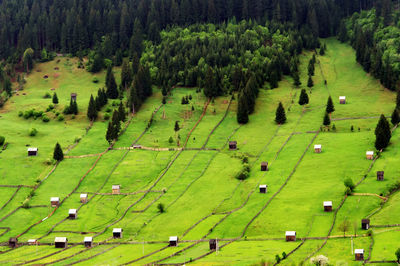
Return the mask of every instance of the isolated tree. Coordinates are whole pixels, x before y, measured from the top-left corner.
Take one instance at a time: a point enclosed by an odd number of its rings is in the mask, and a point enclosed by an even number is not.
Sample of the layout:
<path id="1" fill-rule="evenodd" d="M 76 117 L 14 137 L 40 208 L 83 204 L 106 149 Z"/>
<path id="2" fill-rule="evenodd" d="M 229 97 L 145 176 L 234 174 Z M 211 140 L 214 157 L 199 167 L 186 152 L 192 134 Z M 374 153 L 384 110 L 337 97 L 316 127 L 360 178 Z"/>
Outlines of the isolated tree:
<path id="1" fill-rule="evenodd" d="M 113 99 L 117 99 L 119 94 L 118 91 L 117 85 L 115 79 L 112 69 L 111 65 L 107 70 L 106 80 L 107 96 L 108 98 Z"/>
<path id="2" fill-rule="evenodd" d="M 284 124 L 286 121 L 286 117 L 285 110 L 281 102 L 280 102 L 278 106 L 276 111 L 276 115 L 275 122 L 278 124 Z"/>
<path id="3" fill-rule="evenodd" d="M 388 146 L 391 138 L 391 131 L 389 123 L 384 115 L 382 114 L 375 130 L 376 139 L 375 144 L 375 148 L 378 150 L 382 150 Z"/>
<path id="4" fill-rule="evenodd" d="M 175 122 L 174 131 L 177 132 L 180 130 L 179 121 L 177 121 Z"/>
<path id="5" fill-rule="evenodd" d="M 346 236 L 346 232 L 348 232 L 349 231 L 351 226 L 349 221 L 346 219 L 344 220 L 342 220 L 344 221 L 340 224 L 338 229 L 344 233 L 344 237 Z"/>
<path id="6" fill-rule="evenodd" d="M 328 113 L 326 112 L 324 116 L 323 123 L 324 126 L 329 126 L 331 123 L 331 121 Z"/>
<path id="7" fill-rule="evenodd" d="M 32 70 L 34 63 L 33 59 L 34 55 L 34 52 L 32 48 L 27 48 L 24 53 L 23 56 L 23 62 L 24 68 L 26 72 L 27 73 L 28 73 Z"/>
<path id="8" fill-rule="evenodd" d="M 335 111 L 334 105 L 332 99 L 330 95 L 328 98 L 328 99 L 326 107 L 326 113 L 330 114 L 331 113 Z"/>
<path id="9" fill-rule="evenodd" d="M 54 160 L 58 161 L 59 162 L 63 160 L 64 159 L 64 155 L 62 150 L 60 144 L 57 142 L 55 146 L 53 156 Z"/>
<path id="10" fill-rule="evenodd" d="M 355 187 L 355 186 L 352 179 L 350 178 L 346 178 L 344 181 L 344 183 L 345 187 L 349 189 L 352 193 L 354 191 Z"/>
<path id="11" fill-rule="evenodd" d="M 98 116 L 98 112 L 95 100 L 94 101 L 93 95 L 91 95 L 88 107 L 87 116 L 89 119 L 89 120 L 93 121 L 96 120 L 97 116 Z"/>
<path id="12" fill-rule="evenodd" d="M 391 122 L 393 125 L 397 125 L 400 121 L 400 118 L 399 113 L 397 109 L 394 109 L 391 117 Z"/>
<path id="13" fill-rule="evenodd" d="M 55 94 L 54 92 L 52 100 L 53 104 L 58 104 L 59 102 L 56 92 Z"/>
<path id="14" fill-rule="evenodd" d="M 294 86 L 299 87 L 301 84 L 299 74 L 298 72 L 294 72 L 293 75 L 294 82 Z"/>
<path id="15" fill-rule="evenodd" d="M 164 213 L 165 211 L 165 207 L 163 203 L 158 203 L 157 208 L 159 213 Z"/>
<path id="16" fill-rule="evenodd" d="M 314 85 L 313 80 L 311 75 L 309 75 L 308 78 L 307 87 L 312 88 Z"/>
<path id="17" fill-rule="evenodd" d="M 239 124 L 244 124 L 248 123 L 249 119 L 248 104 L 246 99 L 243 93 L 240 93 L 238 101 L 237 120 Z"/>
<path id="18" fill-rule="evenodd" d="M 304 105 L 309 103 L 309 99 L 308 94 L 307 94 L 305 89 L 302 89 L 301 92 L 299 99 L 299 103 L 300 105 Z"/>
<path id="19" fill-rule="evenodd" d="M 113 140 L 113 126 L 111 121 L 110 123 L 109 121 L 107 130 L 106 135 L 106 139 L 111 145 L 111 143 Z"/>

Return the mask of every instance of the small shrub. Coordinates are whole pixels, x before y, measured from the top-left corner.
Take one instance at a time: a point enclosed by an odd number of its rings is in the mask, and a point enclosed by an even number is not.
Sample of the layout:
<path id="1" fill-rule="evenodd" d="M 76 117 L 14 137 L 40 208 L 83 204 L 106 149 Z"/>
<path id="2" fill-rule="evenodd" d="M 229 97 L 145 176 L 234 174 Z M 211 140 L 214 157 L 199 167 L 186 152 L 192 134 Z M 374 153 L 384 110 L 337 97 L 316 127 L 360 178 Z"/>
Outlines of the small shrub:
<path id="1" fill-rule="evenodd" d="M 248 164 L 245 164 L 242 169 L 237 175 L 236 178 L 240 180 L 244 180 L 248 178 L 249 177 L 250 167 Z"/>
<path id="2" fill-rule="evenodd" d="M 397 257 L 397 262 L 400 263 L 400 248 L 398 248 L 395 253 L 396 259 Z"/>
<path id="3" fill-rule="evenodd" d="M 71 117 L 71 119 L 76 119 L 74 118 L 76 117 L 74 113 Z"/>
<path id="4" fill-rule="evenodd" d="M 352 133 L 353 131 L 354 133 L 354 126 L 352 124 L 350 129 Z"/>
<path id="5" fill-rule="evenodd" d="M 29 132 L 29 136 L 36 136 L 38 132 L 37 129 L 33 128 L 31 128 Z"/>
<path id="6" fill-rule="evenodd" d="M 3 145 L 5 142 L 5 137 L 4 136 L 0 136 L 0 145 Z"/>
<path id="7" fill-rule="evenodd" d="M 28 198 L 26 199 L 25 200 L 22 205 L 22 208 L 27 209 L 31 208 L 30 207 L 29 200 Z"/>
<path id="8" fill-rule="evenodd" d="M 46 123 L 50 121 L 49 117 L 45 114 L 42 116 L 42 121 Z"/>
<path id="9" fill-rule="evenodd" d="M 99 81 L 100 80 L 96 77 L 95 76 L 92 80 L 93 83 L 98 83 Z"/>
<path id="10" fill-rule="evenodd" d="M 242 163 L 248 163 L 249 161 L 248 157 L 246 156 L 245 155 L 242 159 Z"/>
<path id="11" fill-rule="evenodd" d="M 160 213 L 164 213 L 165 212 L 165 208 L 164 204 L 160 203 L 157 205 L 158 212 Z"/>
<path id="12" fill-rule="evenodd" d="M 282 259 L 285 259 L 287 255 L 284 251 L 282 254 Z"/>
<path id="13" fill-rule="evenodd" d="M 172 137 L 173 136 L 170 136 L 168 141 L 170 145 L 171 144 L 174 142 L 174 141 Z"/>
<path id="14" fill-rule="evenodd" d="M 334 123 L 332 126 L 332 130 L 335 131 L 336 131 L 336 127 Z"/>
<path id="15" fill-rule="evenodd" d="M 42 97 L 46 99 L 51 98 L 51 96 L 49 92 L 46 92 L 44 96 Z"/>
<path id="16" fill-rule="evenodd" d="M 19 111 L 18 114 L 19 117 L 21 117 L 25 114 L 21 111 Z"/>
<path id="17" fill-rule="evenodd" d="M 276 263 L 280 263 L 281 259 L 279 255 L 277 254 L 275 257 Z"/>
<path id="18" fill-rule="evenodd" d="M 63 115 L 59 115 L 58 117 L 58 121 L 64 121 L 64 116 Z"/>

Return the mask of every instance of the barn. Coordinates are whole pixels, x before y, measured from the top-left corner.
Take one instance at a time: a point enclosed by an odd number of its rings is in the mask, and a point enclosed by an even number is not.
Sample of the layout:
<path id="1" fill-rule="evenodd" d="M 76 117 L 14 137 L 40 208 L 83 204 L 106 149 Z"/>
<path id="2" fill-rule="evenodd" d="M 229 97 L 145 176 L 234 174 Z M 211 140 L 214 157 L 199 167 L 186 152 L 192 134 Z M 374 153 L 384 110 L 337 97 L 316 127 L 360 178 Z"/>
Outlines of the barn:
<path id="1" fill-rule="evenodd" d="M 59 197 L 51 197 L 50 202 L 51 202 L 51 206 L 54 207 L 60 206 L 59 205 Z"/>
<path id="2" fill-rule="evenodd" d="M 29 239 L 28 241 L 28 245 L 37 245 L 38 243 L 39 242 L 35 239 Z"/>
<path id="3" fill-rule="evenodd" d="M 28 150 L 28 156 L 37 156 L 38 152 L 38 148 L 32 147 L 33 148 L 28 148 L 27 152 Z"/>
<path id="4" fill-rule="evenodd" d="M 289 242 L 296 241 L 296 231 L 286 231 L 286 241 Z"/>
<path id="5" fill-rule="evenodd" d="M 55 248 L 66 248 L 68 244 L 68 239 L 65 237 L 56 237 L 55 240 Z"/>
<path id="6" fill-rule="evenodd" d="M 120 228 L 114 228 L 113 231 L 113 237 L 114 239 L 121 238 L 122 238 L 122 234 L 123 230 Z"/>
<path id="7" fill-rule="evenodd" d="M 170 247 L 174 247 L 178 246 L 178 237 L 176 236 L 173 236 L 169 237 L 169 245 Z"/>
<path id="8" fill-rule="evenodd" d="M 80 194 L 80 202 L 83 203 L 87 203 L 88 197 L 88 195 L 86 194 Z"/>
<path id="9" fill-rule="evenodd" d="M 265 185 L 260 185 L 259 188 L 260 193 L 265 193 L 263 194 L 267 193 L 267 187 L 269 186 Z"/>
<path id="10" fill-rule="evenodd" d="M 236 150 L 237 148 L 237 141 L 230 141 L 229 144 L 229 150 Z"/>
<path id="11" fill-rule="evenodd" d="M 77 99 L 77 93 L 71 93 L 71 99 L 72 101 L 76 101 Z"/>
<path id="12" fill-rule="evenodd" d="M 340 104 L 346 104 L 346 97 L 344 96 L 340 96 L 339 99 Z"/>
<path id="13" fill-rule="evenodd" d="M 19 240 L 15 237 L 11 237 L 9 240 L 9 246 L 10 248 L 14 248 L 17 247 L 18 241 Z"/>
<path id="14" fill-rule="evenodd" d="M 324 201 L 323 203 L 325 213 L 326 212 L 331 212 L 332 210 L 332 201 Z"/>
<path id="15" fill-rule="evenodd" d="M 77 217 L 77 210 L 75 209 L 69 209 L 69 214 L 68 218 L 71 219 L 76 219 Z"/>
<path id="16" fill-rule="evenodd" d="M 84 240 L 84 245 L 87 249 L 88 248 L 92 247 L 93 238 L 91 237 L 85 237 Z"/>
<path id="17" fill-rule="evenodd" d="M 369 160 L 373 160 L 374 156 L 374 152 L 372 151 L 367 151 L 366 154 L 366 158 Z"/>
<path id="18" fill-rule="evenodd" d="M 379 181 L 383 181 L 384 179 L 384 171 L 377 171 L 377 180 Z"/>
<path id="19" fill-rule="evenodd" d="M 216 239 L 210 239 L 209 242 L 209 246 L 210 250 L 216 250 L 218 245 L 218 240 Z"/>
<path id="20" fill-rule="evenodd" d="M 364 259 L 364 249 L 355 249 L 355 260 L 358 261 L 363 261 Z"/>
<path id="21" fill-rule="evenodd" d="M 120 185 L 112 185 L 112 194 L 120 194 Z"/>
<path id="22" fill-rule="evenodd" d="M 261 162 L 261 171 L 268 171 L 268 162 Z"/>
<path id="23" fill-rule="evenodd" d="M 314 145 L 314 152 L 317 153 L 321 153 L 322 149 L 322 145 L 318 144 L 316 145 Z"/>
<path id="24" fill-rule="evenodd" d="M 362 219 L 361 224 L 363 226 L 361 226 L 363 230 L 368 230 L 370 226 L 370 219 Z"/>

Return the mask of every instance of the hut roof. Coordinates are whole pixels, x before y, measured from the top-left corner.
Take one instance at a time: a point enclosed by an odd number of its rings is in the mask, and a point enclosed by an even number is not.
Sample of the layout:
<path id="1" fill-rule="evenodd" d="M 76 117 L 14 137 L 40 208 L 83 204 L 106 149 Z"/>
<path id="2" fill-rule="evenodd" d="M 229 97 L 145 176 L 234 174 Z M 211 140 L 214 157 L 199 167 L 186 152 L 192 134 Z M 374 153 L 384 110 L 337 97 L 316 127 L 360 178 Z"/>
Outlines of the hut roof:
<path id="1" fill-rule="evenodd" d="M 324 201 L 323 204 L 325 206 L 332 206 L 332 201 Z"/>
<path id="2" fill-rule="evenodd" d="M 63 243 L 67 242 L 67 238 L 65 237 L 55 237 L 55 242 L 60 243 L 60 242 Z"/>
<path id="3" fill-rule="evenodd" d="M 321 149 L 322 147 L 322 145 L 318 144 L 316 145 L 314 145 L 314 149 Z"/>
<path id="4" fill-rule="evenodd" d="M 114 228 L 113 231 L 113 233 L 121 233 L 122 231 L 122 229 L 120 228 Z"/>
<path id="5" fill-rule="evenodd" d="M 71 96 L 77 96 L 77 93 L 71 93 Z"/>
<path id="6" fill-rule="evenodd" d="M 87 194 L 80 194 L 80 198 L 87 198 Z"/>
<path id="7" fill-rule="evenodd" d="M 93 238 L 91 237 L 84 237 L 84 242 L 92 242 Z"/>
<path id="8" fill-rule="evenodd" d="M 364 249 L 355 249 L 355 254 L 364 254 Z"/>
<path id="9" fill-rule="evenodd" d="M 120 189 L 120 185 L 112 185 L 112 189 Z"/>
<path id="10" fill-rule="evenodd" d="M 370 221 L 370 219 L 362 219 L 362 223 L 369 223 Z"/>
<path id="11" fill-rule="evenodd" d="M 268 164 L 268 162 L 261 162 L 262 167 L 263 166 L 267 166 Z"/>
<path id="12" fill-rule="evenodd" d="M 346 98 L 346 96 L 339 96 L 340 101 L 341 100 L 345 100 Z"/>
<path id="13" fill-rule="evenodd" d="M 229 141 L 229 144 L 237 144 L 237 141 Z"/>
<path id="14" fill-rule="evenodd" d="M 38 149 L 39 148 L 32 147 L 30 148 L 28 148 L 28 150 L 29 152 L 34 151 L 36 151 L 37 153 Z"/>
<path id="15" fill-rule="evenodd" d="M 169 241 L 178 241 L 178 237 L 176 236 L 170 236 L 169 239 Z"/>
<path id="16" fill-rule="evenodd" d="M 59 197 L 51 197 L 50 201 L 53 202 L 54 201 L 58 202 L 59 201 Z"/>
<path id="17" fill-rule="evenodd" d="M 260 185 L 259 188 L 267 188 L 269 186 L 265 185 Z"/>
<path id="18" fill-rule="evenodd" d="M 374 152 L 372 151 L 368 151 L 367 150 L 366 155 L 374 155 Z"/>
<path id="19" fill-rule="evenodd" d="M 211 239 L 210 238 L 209 243 L 213 244 L 217 243 L 217 239 Z"/>
<path id="20" fill-rule="evenodd" d="M 37 240 L 35 239 L 30 239 L 29 238 L 28 243 L 36 243 Z"/>
<path id="21" fill-rule="evenodd" d="M 286 236 L 296 236 L 296 231 L 286 231 Z"/>
<path id="22" fill-rule="evenodd" d="M 69 209 L 69 214 L 76 214 L 77 212 L 77 210 L 75 209 Z"/>

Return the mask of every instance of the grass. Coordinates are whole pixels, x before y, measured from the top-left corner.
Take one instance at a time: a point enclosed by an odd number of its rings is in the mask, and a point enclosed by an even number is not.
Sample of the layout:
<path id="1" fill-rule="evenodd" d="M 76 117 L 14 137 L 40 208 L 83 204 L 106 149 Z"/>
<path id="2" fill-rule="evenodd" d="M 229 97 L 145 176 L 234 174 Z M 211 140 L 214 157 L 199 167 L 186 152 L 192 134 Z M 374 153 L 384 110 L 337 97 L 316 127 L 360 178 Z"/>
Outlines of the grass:
<path id="1" fill-rule="evenodd" d="M 374 149 L 374 129 L 380 114 L 390 115 L 394 105 L 395 94 L 385 89 L 355 63 L 355 52 L 347 45 L 327 38 L 327 55 L 318 57 L 313 89 L 307 89 L 311 102 L 304 107 L 297 104 L 301 88 L 293 88 L 291 77 L 284 77 L 276 90 L 262 89 L 249 123 L 241 126 L 236 122 L 237 94 L 228 110 L 229 96 L 219 97 L 210 102 L 204 116 L 199 123 L 207 99 L 193 88 L 175 88 L 163 107 L 160 89 L 154 88 L 154 93 L 133 117 L 125 132 L 109 151 L 105 133 L 108 122 L 103 120 L 106 109 L 112 110 L 119 101 L 110 101 L 90 129 L 85 110 L 90 96 L 103 86 L 105 72 L 93 75 L 76 68 L 77 62 L 74 58 L 39 64 L 28 77 L 24 90 L 15 95 L 0 112 L 0 128 L 4 128 L 9 147 L 0 153 L 0 185 L 25 185 L 11 198 L 18 187 L 0 187 L 0 207 L 10 201 L 0 212 L 0 227 L 11 227 L 10 231 L 0 237 L 3 244 L 11 237 L 19 235 L 35 223 L 40 222 L 18 238 L 20 242 L 39 237 L 41 242 L 50 244 L 36 247 L 24 246 L 11 251 L 1 246 L 0 263 L 10 265 L 38 258 L 34 263 L 43 264 L 61 260 L 57 265 L 70 264 L 82 260 L 81 265 L 115 265 L 139 259 L 136 264 L 152 263 L 159 260 L 163 263 L 183 263 L 192 260 L 199 265 L 250 265 L 262 262 L 274 263 L 276 255 L 287 254 L 300 245 L 301 238 L 308 238 L 302 246 L 280 264 L 287 265 L 309 263 L 309 256 L 326 255 L 332 264 L 358 265 L 350 247 L 365 249 L 368 258 L 371 239 L 360 227 L 361 219 L 370 216 L 372 225 L 399 224 L 399 193 L 394 193 L 386 203 L 376 196 L 351 195 L 340 205 L 344 198 L 344 179 L 351 178 L 355 184 L 362 180 L 354 192 L 388 195 L 388 187 L 398 181 L 398 151 L 399 134 L 395 131 L 390 145 L 368 171 L 372 161 L 366 160 L 365 151 Z M 61 111 L 68 102 L 70 93 L 77 92 L 80 112 L 74 119 L 68 115 L 63 122 L 56 121 L 54 112 L 49 113 L 50 123 L 18 117 L 18 112 L 34 108 L 44 111 L 51 101 L 42 97 L 54 87 L 61 102 L 56 111 Z M 374 238 L 370 260 L 394 260 L 394 251 L 399 247 L 398 227 L 371 228 Z M 70 243 L 81 244 L 84 236 L 95 236 L 94 242 L 106 241 L 108 245 L 101 245 L 88 250 L 79 245 L 48 257 L 42 258 L 56 251 L 51 245 L 56 236 L 67 236 Z M 321 127 L 326 101 L 331 94 L 336 110 L 332 115 L 336 130 Z M 60 143 L 69 156 L 49 175 L 54 166 L 51 160 L 55 142 Z M 194 259 L 209 252 L 208 239 L 218 238 L 221 245 L 244 234 L 241 238 L 197 261 Z M 281 126 L 274 124 L 275 110 L 279 101 L 286 107 L 287 123 Z M 244 182 L 234 178 L 242 168 L 242 157 L 248 157 L 251 175 Z M 307 84 L 307 65 L 312 52 L 305 52 L 300 57 L 301 82 Z M 357 233 L 357 238 L 344 237 L 339 225 L 346 219 L 351 225 L 346 235 Z M 283 241 L 287 230 L 296 230 L 298 239 L 295 243 Z M 177 235 L 182 241 L 177 248 L 166 248 L 169 237 Z M 64 202 L 54 212 L 48 200 L 54 195 Z M 39 147 L 38 157 L 26 157 L 27 146 Z M 112 228 L 123 228 L 123 239 L 111 239 Z M 239 150 L 230 152 L 226 144 L 228 140 L 237 140 Z M 324 213 L 322 203 L 333 200 L 333 213 Z M 77 220 L 67 220 L 68 209 L 79 209 Z M 111 195 L 111 185 L 120 184 L 122 195 Z M 79 193 L 89 193 L 89 203 L 80 204 Z M 376 182 L 376 171 L 385 170 L 385 181 Z M 269 161 L 269 172 L 260 172 L 261 161 Z M 193 95 L 189 105 L 181 105 L 181 98 L 187 95 Z M 268 191 L 265 195 L 257 192 L 260 184 L 268 184 Z M 337 98 L 343 94 L 347 97 L 346 105 L 339 105 Z M 313 144 L 322 144 L 322 154 L 314 153 Z M 127 150 L 134 143 L 150 149 Z M 39 131 L 35 137 L 27 136 L 32 127 Z M 175 255 L 179 251 L 201 239 L 203 241 Z M 160 203 L 165 206 L 165 212 L 161 214 L 156 206 Z M 31 208 L 20 208 L 28 197 Z M 171 150 L 183 146 L 187 138 L 186 150 Z M 181 129 L 175 133 L 174 126 L 177 120 Z M 94 76 L 99 78 L 100 84 L 91 83 Z M 332 236 L 323 247 L 324 237 Z M 153 113 L 152 125 L 146 129 Z M 205 143 L 207 150 L 199 150 Z M 120 70 L 115 69 L 117 79 Z"/>

